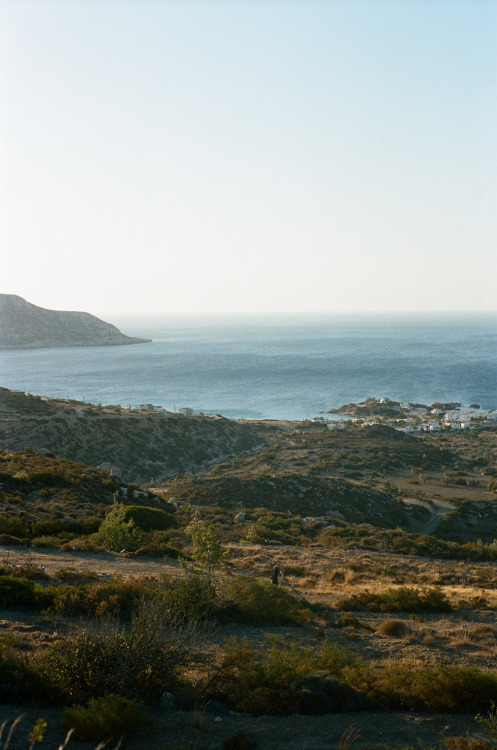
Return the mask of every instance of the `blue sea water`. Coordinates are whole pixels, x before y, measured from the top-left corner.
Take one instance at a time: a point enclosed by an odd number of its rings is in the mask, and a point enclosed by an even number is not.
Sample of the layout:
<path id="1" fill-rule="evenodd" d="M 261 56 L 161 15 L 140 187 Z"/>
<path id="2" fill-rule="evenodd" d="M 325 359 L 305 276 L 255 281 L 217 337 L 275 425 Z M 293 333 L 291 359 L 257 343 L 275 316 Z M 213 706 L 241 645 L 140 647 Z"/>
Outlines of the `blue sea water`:
<path id="1" fill-rule="evenodd" d="M 466 405 L 477 403 L 488 409 L 497 407 L 497 312 L 429 315 L 381 315 L 235 316 L 231 318 L 117 317 L 110 319 L 126 334 L 153 338 L 153 343 L 129 346 L 60 348 L 0 352 L 0 385 L 35 394 L 134 407 L 144 403 L 159 404 L 170 410 L 188 406 L 209 413 L 222 413 L 225 417 L 303 419 L 350 402 L 359 402 L 370 396 L 417 402 L 456 401 Z"/>

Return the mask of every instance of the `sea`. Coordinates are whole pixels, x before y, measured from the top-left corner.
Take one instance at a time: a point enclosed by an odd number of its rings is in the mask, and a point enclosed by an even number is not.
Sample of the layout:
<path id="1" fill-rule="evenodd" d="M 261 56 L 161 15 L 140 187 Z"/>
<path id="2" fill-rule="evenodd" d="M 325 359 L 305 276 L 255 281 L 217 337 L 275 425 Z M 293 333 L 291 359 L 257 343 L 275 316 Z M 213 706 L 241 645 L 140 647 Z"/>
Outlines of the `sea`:
<path id="1" fill-rule="evenodd" d="M 0 386 L 38 395 L 134 408 L 149 403 L 174 411 L 186 407 L 231 418 L 296 420 L 311 419 L 341 405 L 373 397 L 427 404 L 452 401 L 466 405 L 477 404 L 483 409 L 497 408 L 497 313 L 405 314 L 209 316 L 106 316 L 127 335 L 151 338 L 151 343 L 124 346 L 82 347 L 0 351 Z"/>

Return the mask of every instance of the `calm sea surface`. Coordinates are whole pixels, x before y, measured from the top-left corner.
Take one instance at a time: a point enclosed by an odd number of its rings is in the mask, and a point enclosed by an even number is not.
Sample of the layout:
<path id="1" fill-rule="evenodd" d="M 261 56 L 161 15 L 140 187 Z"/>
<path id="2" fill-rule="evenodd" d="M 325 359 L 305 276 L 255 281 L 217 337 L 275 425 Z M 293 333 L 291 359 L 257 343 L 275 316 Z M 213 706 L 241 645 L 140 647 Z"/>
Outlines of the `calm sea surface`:
<path id="1" fill-rule="evenodd" d="M 151 402 L 172 410 L 187 406 L 203 411 L 220 413 L 227 417 L 303 419 L 349 402 L 357 402 L 371 396 L 418 402 L 458 401 L 466 405 L 477 402 L 483 408 L 497 408 L 497 314 L 303 316 L 210 318 L 108 318 L 126 334 L 154 338 L 150 344 L 128 346 L 61 348 L 38 350 L 0 351 L 0 386 L 46 396 L 73 398 L 96 403 L 132 406 Z"/>

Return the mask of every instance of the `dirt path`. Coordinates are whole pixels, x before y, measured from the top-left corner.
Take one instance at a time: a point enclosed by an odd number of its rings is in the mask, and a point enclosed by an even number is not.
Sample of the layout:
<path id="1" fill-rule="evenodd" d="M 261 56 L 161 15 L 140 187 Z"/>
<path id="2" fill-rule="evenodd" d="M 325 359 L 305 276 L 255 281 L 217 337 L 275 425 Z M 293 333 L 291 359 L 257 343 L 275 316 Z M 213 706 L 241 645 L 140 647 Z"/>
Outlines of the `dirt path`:
<path id="1" fill-rule="evenodd" d="M 82 573 L 92 573 L 104 577 L 117 574 L 126 578 L 136 576 L 157 576 L 165 573 L 179 576 L 184 574 L 177 560 L 167 558 L 161 559 L 145 557 L 135 558 L 129 558 L 120 553 L 76 551 L 65 552 L 54 548 L 45 549 L 41 548 L 9 546 L 0 548 L 0 564 L 21 566 L 26 565 L 32 565 L 41 567 L 50 575 L 64 568 L 70 568 Z"/>
<path id="2" fill-rule="evenodd" d="M 437 500 L 433 500 L 429 503 L 415 498 L 403 498 L 404 503 L 411 505 L 417 505 L 423 507 L 431 512 L 431 517 L 417 529 L 417 533 L 422 534 L 432 534 L 440 523 L 444 515 L 454 509 L 454 505 L 447 501 L 438 499 Z"/>

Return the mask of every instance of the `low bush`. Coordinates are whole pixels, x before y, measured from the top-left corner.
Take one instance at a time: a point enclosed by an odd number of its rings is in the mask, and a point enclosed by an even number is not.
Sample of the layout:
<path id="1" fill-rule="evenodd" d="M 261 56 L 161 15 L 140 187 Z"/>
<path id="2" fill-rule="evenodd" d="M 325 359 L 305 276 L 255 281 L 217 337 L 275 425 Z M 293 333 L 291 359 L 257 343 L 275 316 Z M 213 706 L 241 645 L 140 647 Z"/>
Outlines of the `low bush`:
<path id="1" fill-rule="evenodd" d="M 57 536 L 40 536 L 32 539 L 32 544 L 34 547 L 45 548 L 58 547 L 61 543 L 65 543 L 68 539 L 61 540 L 61 538 Z"/>
<path id="2" fill-rule="evenodd" d="M 401 638 L 412 632 L 410 627 L 405 621 L 390 618 L 382 622 L 376 629 L 376 633 L 387 636 Z"/>
<path id="3" fill-rule="evenodd" d="M 59 613 L 71 616 L 83 615 L 100 618 L 110 615 L 123 618 L 130 618 L 133 611 L 144 596 L 152 596 L 158 586 L 157 582 L 140 579 L 121 580 L 117 579 L 91 582 L 76 586 L 57 587 L 55 604 Z"/>
<path id="4" fill-rule="evenodd" d="M 8 516 L 4 514 L 0 514 L 0 533 L 23 538 L 29 536 L 29 530 L 28 526 L 23 519 L 17 516 Z"/>
<path id="5" fill-rule="evenodd" d="M 173 625 L 199 624 L 206 621 L 214 612 L 216 604 L 216 595 L 213 587 L 206 578 L 198 575 L 189 575 L 185 578 L 177 579 L 164 579 L 164 586 L 157 595 L 167 614 L 169 620 Z"/>
<path id="6" fill-rule="evenodd" d="M 268 638 L 263 652 L 247 639 L 232 639 L 228 644 L 222 666 L 213 685 L 214 695 L 222 698 L 239 710 L 255 714 L 285 714 L 298 712 L 309 714 L 323 713 L 338 709 L 350 692 L 341 678 L 345 670 L 359 663 L 353 654 L 339 645 L 323 642 L 320 650 L 316 651 L 295 641 L 281 643 L 275 638 Z"/>
<path id="7" fill-rule="evenodd" d="M 344 674 L 348 684 L 364 694 L 378 707 L 391 710 L 412 710 L 449 713 L 487 710 L 497 697 L 497 675 L 493 672 L 484 672 L 474 668 L 440 665 L 436 667 L 428 667 L 390 661 L 385 663 L 380 671 L 373 670 L 368 666 L 345 667 Z"/>
<path id="8" fill-rule="evenodd" d="M 336 607 L 340 610 L 361 610 L 391 612 L 450 612 L 452 608 L 446 596 L 442 591 L 432 588 L 421 590 L 408 587 L 392 588 L 378 594 L 366 591 L 338 600 Z"/>
<path id="9" fill-rule="evenodd" d="M 173 515 L 165 511 L 158 508 L 153 508 L 145 506 L 131 505 L 125 507 L 125 521 L 132 521 L 136 527 L 144 531 L 165 530 L 177 527 L 177 522 Z"/>
<path id="10" fill-rule="evenodd" d="M 58 694 L 53 692 L 50 685 L 47 685 L 35 659 L 19 655 L 15 650 L 6 649 L 3 644 L 0 650 L 0 702 L 14 704 L 30 702 L 35 701 L 45 703 L 57 702 Z"/>
<path id="11" fill-rule="evenodd" d="M 358 525 L 345 522 L 341 522 L 334 528 L 326 528 L 320 531 L 316 541 L 326 547 L 333 548 L 341 546 L 348 546 L 378 551 L 395 552 L 406 555 L 413 555 L 426 556 L 432 558 L 482 561 L 493 561 L 497 559 L 497 545 L 493 543 L 484 544 L 476 542 L 458 542 L 444 539 L 431 535 L 418 535 L 398 529 L 375 529 L 374 533 Z"/>
<path id="12" fill-rule="evenodd" d="M 143 711 L 140 703 L 133 699 L 129 699 L 115 694 L 107 694 L 101 697 L 89 699 L 87 707 L 77 704 L 64 710 L 61 717 L 70 727 L 75 729 L 75 738 L 80 740 L 98 742 L 116 740 L 139 729 L 150 721 L 150 717 Z"/>
<path id="13" fill-rule="evenodd" d="M 53 605 L 56 597 L 55 587 L 44 587 L 25 577 L 15 577 L 0 575 L 0 605 L 4 607 L 11 606 L 37 610 L 43 609 Z"/>
<path id="14" fill-rule="evenodd" d="M 129 698 L 155 699 L 166 690 L 172 690 L 177 682 L 178 670 L 185 662 L 187 650 L 187 636 L 169 623 L 167 612 L 159 603 L 149 599 L 144 599 L 134 614 L 129 632 L 125 633 L 111 621 L 105 621 L 100 628 L 84 631 L 75 638 L 53 645 L 41 661 L 40 668 L 46 683 L 59 694 L 61 701 L 67 703 L 85 703 L 91 699 L 104 696 L 110 692 Z"/>
<path id="15" fill-rule="evenodd" d="M 265 581 L 258 580 L 247 576 L 236 576 L 238 577 L 226 580 L 224 593 L 225 599 L 220 612 L 228 618 L 254 624 L 284 624 L 288 623 L 301 624 L 309 618 L 309 611 L 302 602 L 282 588 Z"/>

